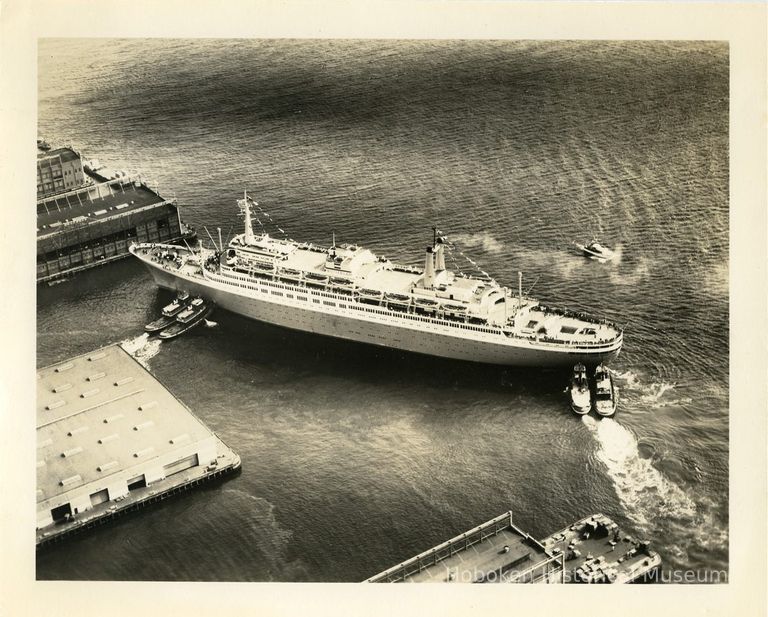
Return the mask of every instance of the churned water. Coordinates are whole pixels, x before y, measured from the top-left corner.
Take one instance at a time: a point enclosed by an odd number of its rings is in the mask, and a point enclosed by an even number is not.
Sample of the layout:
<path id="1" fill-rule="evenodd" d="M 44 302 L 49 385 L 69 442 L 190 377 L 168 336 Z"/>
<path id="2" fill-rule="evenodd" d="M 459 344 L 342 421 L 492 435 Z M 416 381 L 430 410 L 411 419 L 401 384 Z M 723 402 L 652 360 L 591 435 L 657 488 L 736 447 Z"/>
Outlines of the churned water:
<path id="1" fill-rule="evenodd" d="M 435 224 L 500 283 L 516 287 L 518 269 L 542 301 L 603 315 L 626 326 L 624 351 L 615 363 L 622 400 L 615 420 L 577 419 L 562 395 L 567 373 L 509 369 L 443 361 L 290 332 L 218 311 L 215 322 L 169 343 L 148 340 L 141 329 L 168 300 L 139 265 L 128 260 L 38 292 L 38 365 L 42 366 L 111 342 L 121 342 L 243 457 L 243 474 L 39 554 L 37 577 L 79 579 L 358 581 L 510 508 L 520 526 L 541 538 L 590 513 L 605 512 L 638 537 L 650 538 L 669 569 L 728 569 L 728 48 L 725 44 L 640 42 L 113 40 L 41 40 L 39 51 L 39 133 L 55 144 L 71 142 L 112 167 L 141 171 L 182 204 L 183 219 L 200 229 L 220 227 L 225 237 L 240 230 L 234 201 L 246 188 L 290 237 L 328 245 L 333 229 L 339 241 L 359 242 L 397 261 L 418 264 Z M 571 243 L 594 237 L 619 250 L 619 259 L 605 265 L 578 257 Z"/>

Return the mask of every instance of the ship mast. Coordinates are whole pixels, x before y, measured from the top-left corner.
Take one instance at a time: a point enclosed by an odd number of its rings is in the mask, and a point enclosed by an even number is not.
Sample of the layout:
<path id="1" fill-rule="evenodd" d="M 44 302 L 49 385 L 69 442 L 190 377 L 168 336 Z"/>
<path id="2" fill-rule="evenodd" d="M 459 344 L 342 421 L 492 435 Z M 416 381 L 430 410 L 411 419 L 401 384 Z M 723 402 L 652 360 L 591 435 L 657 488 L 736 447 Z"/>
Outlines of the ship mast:
<path id="1" fill-rule="evenodd" d="M 250 202 L 245 189 L 244 191 L 243 208 L 245 232 L 245 243 L 250 245 L 255 243 L 251 220 Z"/>

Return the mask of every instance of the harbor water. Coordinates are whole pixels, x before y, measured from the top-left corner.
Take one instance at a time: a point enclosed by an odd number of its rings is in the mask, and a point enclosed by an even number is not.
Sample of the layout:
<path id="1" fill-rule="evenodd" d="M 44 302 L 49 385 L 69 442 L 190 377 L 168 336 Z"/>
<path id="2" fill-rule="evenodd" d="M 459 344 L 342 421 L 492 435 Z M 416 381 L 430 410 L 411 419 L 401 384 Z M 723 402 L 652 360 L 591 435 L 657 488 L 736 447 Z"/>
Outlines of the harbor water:
<path id="1" fill-rule="evenodd" d="M 218 311 L 207 325 L 166 343 L 141 334 L 172 296 L 155 288 L 148 273 L 132 259 L 97 269 L 59 285 L 38 288 L 38 367 L 119 340 L 242 458 L 242 473 L 228 481 L 184 496 L 38 554 L 36 575 L 41 579 L 288 581 L 358 581 L 510 509 L 518 526 L 541 538 L 591 513 L 604 512 L 636 537 L 650 539 L 668 570 L 728 571 L 728 49 L 726 44 L 694 42 L 314 41 L 115 40 L 40 40 L 39 51 L 39 133 L 53 145 L 71 143 L 114 169 L 138 170 L 181 205 L 184 221 L 227 237 L 242 229 L 235 202 L 246 188 L 271 217 L 259 217 L 268 232 L 328 246 L 331 240 L 360 243 L 395 261 L 418 265 L 435 225 L 501 284 L 516 288 L 518 270 L 524 271 L 523 288 L 544 302 L 604 316 L 625 326 L 625 347 L 614 365 L 621 396 L 614 419 L 574 416 L 563 392 L 569 372 L 495 367 L 445 361 L 292 332 Z M 600 264 L 578 255 L 573 244 L 594 238 L 617 250 L 617 260 Z M 457 252 L 448 267 L 474 268 Z"/>

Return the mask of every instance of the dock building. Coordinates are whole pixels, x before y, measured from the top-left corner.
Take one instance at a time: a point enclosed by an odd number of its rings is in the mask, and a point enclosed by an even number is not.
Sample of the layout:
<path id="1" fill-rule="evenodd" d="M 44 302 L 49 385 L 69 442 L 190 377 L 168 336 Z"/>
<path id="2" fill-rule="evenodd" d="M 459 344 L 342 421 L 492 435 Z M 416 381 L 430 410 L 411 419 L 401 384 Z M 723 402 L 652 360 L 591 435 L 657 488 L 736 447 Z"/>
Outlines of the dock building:
<path id="1" fill-rule="evenodd" d="M 106 169 L 93 161 L 82 162 L 80 153 L 72 147 L 66 147 L 38 154 L 37 249 L 37 282 L 47 282 L 128 256 L 128 246 L 133 242 L 173 242 L 193 237 L 194 233 L 182 223 L 175 199 L 167 199 L 148 186 L 141 176 Z"/>
<path id="2" fill-rule="evenodd" d="M 37 193 L 38 199 L 81 186 L 86 182 L 80 154 L 70 147 L 64 147 L 44 152 L 39 152 L 37 156 Z"/>
<path id="3" fill-rule="evenodd" d="M 38 544 L 126 508 L 160 498 L 163 494 L 239 468 L 239 458 L 186 407 L 119 345 L 112 345 L 38 370 L 37 378 L 37 536 Z"/>

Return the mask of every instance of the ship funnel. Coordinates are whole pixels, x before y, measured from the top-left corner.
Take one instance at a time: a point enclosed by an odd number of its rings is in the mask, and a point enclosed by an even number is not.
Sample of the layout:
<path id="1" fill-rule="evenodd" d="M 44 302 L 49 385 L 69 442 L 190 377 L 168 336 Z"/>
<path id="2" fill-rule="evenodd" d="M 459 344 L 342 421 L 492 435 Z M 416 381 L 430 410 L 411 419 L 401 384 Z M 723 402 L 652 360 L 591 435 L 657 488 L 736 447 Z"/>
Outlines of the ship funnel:
<path id="1" fill-rule="evenodd" d="M 426 249 L 423 283 L 425 288 L 432 288 L 434 283 L 435 275 L 434 250 L 432 246 L 428 246 Z"/>
<path id="2" fill-rule="evenodd" d="M 435 246 L 435 269 L 437 273 L 446 270 L 445 262 L 445 258 L 444 251 L 445 251 L 444 244 L 438 238 L 438 242 Z"/>

